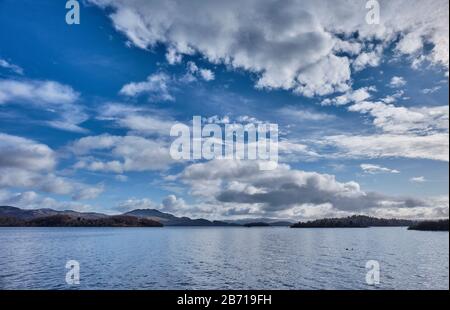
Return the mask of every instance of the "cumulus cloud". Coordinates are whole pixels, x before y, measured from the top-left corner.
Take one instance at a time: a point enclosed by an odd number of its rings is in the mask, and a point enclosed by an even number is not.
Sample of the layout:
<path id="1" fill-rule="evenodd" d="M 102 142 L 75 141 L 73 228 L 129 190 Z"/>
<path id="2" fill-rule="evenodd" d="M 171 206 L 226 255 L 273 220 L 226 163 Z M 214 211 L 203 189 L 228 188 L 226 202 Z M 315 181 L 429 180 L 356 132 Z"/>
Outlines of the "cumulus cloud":
<path id="1" fill-rule="evenodd" d="M 370 92 L 376 91 L 376 88 L 372 86 L 373 87 L 364 87 L 354 90 L 349 90 L 343 94 L 332 98 L 327 98 L 322 101 L 321 104 L 325 106 L 330 105 L 340 106 L 349 104 L 350 103 L 356 103 L 361 102 L 370 98 L 371 96 Z"/>
<path id="2" fill-rule="evenodd" d="M 176 55 L 191 55 L 199 53 L 212 63 L 223 63 L 231 68 L 242 69 L 257 74 L 256 86 L 262 88 L 278 88 L 287 89 L 306 96 L 323 95 L 348 88 L 351 66 L 357 71 L 367 66 L 376 66 L 382 61 L 383 49 L 393 44 L 397 54 L 407 56 L 413 64 L 425 61 L 448 68 L 448 2 L 444 0 L 422 1 L 401 0 L 393 1 L 380 1 L 381 15 L 381 25 L 370 25 L 365 22 L 367 11 L 364 1 L 331 0 L 319 3 L 313 0 L 276 2 L 271 0 L 229 1 L 224 2 L 198 1 L 194 3 L 178 0 L 167 3 L 145 0 L 89 0 L 94 4 L 111 10 L 110 16 L 116 29 L 125 34 L 130 42 L 139 48 L 148 49 L 160 43 L 168 45 L 168 62 L 176 62 Z M 425 49 L 425 45 L 431 46 L 431 50 Z"/>
<path id="3" fill-rule="evenodd" d="M 297 78 L 298 83 L 294 90 L 295 93 L 301 94 L 307 97 L 312 97 L 316 95 L 322 96 L 336 92 L 344 92 L 350 88 L 349 84 L 350 78 L 349 60 L 345 57 L 337 57 L 332 55 L 321 60 L 316 64 L 305 69 Z M 268 86 L 271 87 L 270 83 Z"/>
<path id="4" fill-rule="evenodd" d="M 396 92 L 390 95 L 388 95 L 381 99 L 382 102 L 388 104 L 394 103 L 394 102 L 398 101 L 398 99 L 402 98 L 406 98 L 402 96 L 404 96 L 404 91 L 402 90 L 397 90 Z"/>
<path id="5" fill-rule="evenodd" d="M 248 212 L 252 209 L 258 209 L 260 214 L 271 215 L 293 215 L 306 217 L 308 215 L 312 217 L 325 214 L 340 214 L 382 212 L 377 210 L 394 209 L 406 209 L 421 208 L 430 210 L 436 207 L 443 207 L 424 199 L 418 199 L 410 197 L 393 197 L 374 192 L 367 192 L 362 190 L 359 184 L 353 181 L 339 183 L 333 175 L 309 172 L 293 169 L 287 165 L 279 165 L 275 171 L 259 171 L 257 163 L 250 161 L 234 161 L 214 160 L 209 162 L 193 164 L 185 168 L 176 178 L 191 188 L 191 194 L 204 199 L 212 199 L 223 208 L 222 212 L 229 214 L 240 211 Z"/>
<path id="6" fill-rule="evenodd" d="M 16 136 L 0 133 L 0 168 L 9 167 L 25 169 L 34 171 L 47 170 L 52 170 L 56 164 L 56 156 L 53 150 L 46 145 L 32 140 Z"/>
<path id="7" fill-rule="evenodd" d="M 92 198 L 100 194 L 103 191 L 88 190 L 89 186 L 57 175 L 55 171 L 57 163 L 57 157 L 54 151 L 46 145 L 26 138 L 0 133 L 0 188 L 23 188 L 36 190 L 44 192 L 64 195 L 73 194 L 74 199 L 79 199 Z"/>
<path id="8" fill-rule="evenodd" d="M 138 136 L 115 136 L 107 134 L 96 136 L 90 136 L 82 138 L 74 142 L 70 147 L 73 153 L 82 158 L 75 164 L 75 168 L 93 171 L 113 172 L 119 174 L 129 171 L 139 171 L 162 170 L 166 169 L 173 161 L 170 156 L 169 149 L 167 142 L 156 140 L 148 139 Z M 104 152 L 100 155 L 98 152 Z"/>
<path id="9" fill-rule="evenodd" d="M 129 134 L 136 134 L 142 136 L 169 136 L 171 127 L 177 122 L 169 117 L 155 111 L 144 108 L 118 104 L 110 103 L 101 107 L 98 112 L 99 114 L 97 118 L 104 121 L 111 121 L 119 127 L 129 130 Z"/>
<path id="10" fill-rule="evenodd" d="M 149 96 L 149 100 L 154 101 L 174 101 L 175 99 L 170 91 L 171 78 L 165 73 L 159 72 L 148 76 L 147 80 L 142 82 L 132 82 L 124 85 L 120 91 L 120 94 L 127 96 L 132 97 L 138 96 L 142 94 L 146 94 Z"/>
<path id="11" fill-rule="evenodd" d="M 78 99 L 79 94 L 73 90 L 70 86 L 63 85 L 57 82 L 51 81 L 16 80 L 0 80 L 0 104 L 16 101 L 28 103 L 45 104 L 68 104 L 72 103 Z"/>
<path id="12" fill-rule="evenodd" d="M 95 198 L 103 192 L 103 186 L 98 187 L 94 187 L 63 177 L 59 176 L 54 173 L 37 172 L 35 171 L 11 167 L 0 167 L 0 188 L 16 188 L 29 189 L 49 193 L 61 195 L 72 195 L 72 200 L 82 200 Z"/>
<path id="13" fill-rule="evenodd" d="M 320 155 L 324 157 L 331 156 L 335 158 L 380 158 L 395 157 L 429 159 L 443 161 L 448 161 L 449 105 L 433 106 L 423 106 L 405 107 L 392 104 L 405 93 L 399 89 L 392 95 L 385 97 L 379 101 L 370 101 L 370 91 L 377 91 L 372 87 L 348 91 L 342 95 L 322 100 L 321 105 L 344 105 L 352 103 L 346 110 L 359 113 L 367 116 L 372 122 L 375 128 L 375 132 L 371 134 L 342 134 L 325 137 L 316 141 L 316 146 L 321 150 Z M 405 85 L 406 81 L 402 77 L 394 76 L 391 81 L 390 85 L 396 88 Z"/>
<path id="14" fill-rule="evenodd" d="M 406 85 L 407 82 L 406 81 L 403 77 L 397 76 L 395 76 L 391 78 L 389 85 L 390 86 L 394 88 L 398 88 L 403 86 Z"/>
<path id="15" fill-rule="evenodd" d="M 187 74 L 179 80 L 186 82 L 191 82 L 195 81 L 198 77 L 206 81 L 211 81 L 215 79 L 215 75 L 214 72 L 208 69 L 204 68 L 199 68 L 195 62 L 191 61 L 190 60 L 187 64 Z"/>
<path id="16" fill-rule="evenodd" d="M 11 188 L 17 187 L 21 188 L 34 189 L 45 192 L 64 195 L 72 193 L 75 189 L 75 187 L 73 183 L 65 178 L 56 176 L 52 173 L 42 173 L 24 169 L 7 167 L 5 168 L 0 168 L 0 188 Z"/>
<path id="17" fill-rule="evenodd" d="M 332 156 L 336 158 L 387 158 L 392 157 L 426 159 L 442 161 L 448 161 L 449 137 L 449 110 L 448 106 L 422 107 L 401 107 L 381 102 L 362 101 L 348 107 L 349 111 L 361 113 L 369 116 L 372 120 L 377 132 L 370 134 L 343 134 L 328 136 L 316 141 L 319 148 L 332 146 L 332 150 L 328 149 L 321 156 Z"/>
<path id="18" fill-rule="evenodd" d="M 176 64 L 181 63 L 182 59 L 182 55 L 181 55 L 173 48 L 171 47 L 167 49 L 166 58 L 169 64 L 173 65 Z"/>
<path id="19" fill-rule="evenodd" d="M 49 112 L 53 118 L 42 122 L 48 126 L 62 130 L 83 133 L 88 131 L 78 125 L 89 119 L 82 106 L 74 104 L 79 100 L 80 94 L 71 87 L 54 81 L 26 80 L 0 80 L 0 105 L 5 104 L 19 104 L 27 106 L 27 108 L 32 107 Z"/>
<path id="20" fill-rule="evenodd" d="M 185 210 L 190 208 L 189 207 L 183 199 L 175 196 L 176 195 L 170 195 L 163 199 L 161 206 L 161 210 L 165 212 L 180 213 L 187 211 Z"/>
<path id="21" fill-rule="evenodd" d="M 448 133 L 449 127 L 449 109 L 448 105 L 444 106 L 428 107 L 415 107 L 411 108 L 395 106 L 391 104 L 387 104 L 382 102 L 371 102 L 365 101 L 353 105 L 348 108 L 349 111 L 370 115 L 373 119 L 373 124 L 384 132 L 401 134 L 408 133 L 417 133 L 423 136 L 434 133 Z"/>
<path id="22" fill-rule="evenodd" d="M 376 67 L 380 65 L 381 60 L 383 51 L 382 46 L 377 46 L 374 51 L 368 52 L 364 52 L 360 53 L 352 63 L 352 65 L 355 71 L 360 71 L 366 68 L 367 67 Z"/>

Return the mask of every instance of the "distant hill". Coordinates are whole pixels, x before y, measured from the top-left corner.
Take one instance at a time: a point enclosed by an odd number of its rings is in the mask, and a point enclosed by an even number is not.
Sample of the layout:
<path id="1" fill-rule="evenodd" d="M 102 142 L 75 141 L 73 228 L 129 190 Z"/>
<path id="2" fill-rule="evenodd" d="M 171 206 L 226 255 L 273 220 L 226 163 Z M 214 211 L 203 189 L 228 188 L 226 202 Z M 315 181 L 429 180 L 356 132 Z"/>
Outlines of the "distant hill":
<path id="1" fill-rule="evenodd" d="M 44 216 L 28 220 L 26 220 L 8 217 L 0 217 L 0 226 L 40 227 L 161 227 L 164 226 L 160 223 L 152 220 L 120 215 L 116 216 L 110 216 L 99 218 L 90 218 L 74 217 L 69 215 L 59 214 L 58 215 Z"/>
<path id="2" fill-rule="evenodd" d="M 232 220 L 227 220 L 227 222 L 239 225 L 244 225 L 252 223 L 256 223 L 258 222 L 270 224 L 270 226 L 290 226 L 295 223 L 293 222 L 295 221 L 291 221 L 283 219 L 283 220 L 268 218 L 248 218 L 244 219 Z"/>
<path id="3" fill-rule="evenodd" d="M 249 223 L 243 225 L 246 227 L 267 227 L 271 226 L 270 224 L 263 222 L 257 222 L 253 223 Z"/>
<path id="4" fill-rule="evenodd" d="M 73 211 L 71 210 L 59 211 L 51 209 L 21 209 L 16 207 L 8 206 L 0 206 L 0 217 L 10 217 L 23 220 L 27 220 L 34 219 L 40 217 L 46 217 L 56 215 L 68 215 L 74 217 L 79 217 L 91 219 L 95 219 L 107 217 L 107 215 L 99 213 L 91 213 L 87 212 L 85 213 Z"/>
<path id="5" fill-rule="evenodd" d="M 90 213 L 78 212 L 69 210 L 61 211 L 50 209 L 22 209 L 10 206 L 0 206 L 0 226 L 35 226 L 44 225 L 67 226 L 91 226 L 95 225 L 104 226 L 112 225 L 123 226 L 140 226 L 143 222 L 151 226 L 151 221 L 159 223 L 165 226 L 239 226 L 239 225 L 222 221 L 211 221 L 204 219 L 193 219 L 186 217 L 177 217 L 171 214 L 162 212 L 155 209 L 138 209 L 122 214 L 122 218 L 118 216 L 109 216 L 105 214 L 97 213 Z M 129 220 L 114 224 L 113 219 L 136 218 L 137 222 Z"/>
<path id="6" fill-rule="evenodd" d="M 131 216 L 118 215 L 114 216 L 109 216 L 101 213 L 79 212 L 70 210 L 60 211 L 49 209 L 36 209 L 30 210 L 7 206 L 0 206 L 0 226 L 19 227 L 92 227 L 159 227 L 164 226 L 160 223 L 150 219 L 143 219 Z"/>
<path id="7" fill-rule="evenodd" d="M 127 215 L 154 220 L 159 222 L 167 226 L 238 226 L 238 225 L 231 223 L 220 221 L 211 221 L 204 219 L 192 219 L 188 217 L 177 217 L 171 214 L 162 212 L 158 210 L 154 209 L 137 209 L 126 213 L 123 215 Z"/>
<path id="8" fill-rule="evenodd" d="M 343 218 L 328 218 L 305 222 L 300 222 L 295 224 L 290 227 L 295 228 L 354 228 L 377 227 L 396 227 L 411 226 L 417 222 L 409 220 L 393 219 L 383 219 L 372 217 L 360 215 L 356 215 Z"/>
<path id="9" fill-rule="evenodd" d="M 447 220 L 427 221 L 422 221 L 408 227 L 408 230 L 412 230 L 431 231 L 449 231 L 449 219 L 445 219 Z"/>

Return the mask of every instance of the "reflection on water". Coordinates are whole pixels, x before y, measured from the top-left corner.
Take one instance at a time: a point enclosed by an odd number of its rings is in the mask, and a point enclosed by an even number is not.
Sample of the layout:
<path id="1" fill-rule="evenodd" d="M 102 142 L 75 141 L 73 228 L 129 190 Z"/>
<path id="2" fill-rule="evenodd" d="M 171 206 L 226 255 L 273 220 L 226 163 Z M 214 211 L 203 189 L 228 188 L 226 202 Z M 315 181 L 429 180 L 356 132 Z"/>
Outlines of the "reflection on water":
<path id="1" fill-rule="evenodd" d="M 378 260 L 381 267 L 380 289 L 449 289 L 449 232 L 430 232 L 408 231 L 404 228 L 331 229 L 253 228 L 166 228 L 0 228 L 0 289 L 71 289 L 75 288 L 86 289 L 374 289 L 365 282 L 367 260 Z M 66 270 L 65 265 L 68 260 L 77 260 L 80 264 L 80 286 L 69 286 L 65 281 Z"/>

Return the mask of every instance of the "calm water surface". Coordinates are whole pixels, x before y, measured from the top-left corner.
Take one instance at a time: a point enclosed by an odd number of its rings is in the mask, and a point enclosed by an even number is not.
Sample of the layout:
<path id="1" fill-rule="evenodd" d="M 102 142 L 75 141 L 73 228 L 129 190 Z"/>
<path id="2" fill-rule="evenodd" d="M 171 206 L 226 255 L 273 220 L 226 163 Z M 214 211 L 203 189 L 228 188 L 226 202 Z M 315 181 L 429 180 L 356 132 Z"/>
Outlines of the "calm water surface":
<path id="1" fill-rule="evenodd" d="M 449 232 L 430 232 L 408 231 L 404 228 L 332 229 L 248 228 L 166 228 L 0 228 L 0 289 L 232 289 L 374 289 L 365 283 L 365 265 L 368 260 L 378 260 L 381 267 L 380 289 L 449 289 Z M 65 281 L 65 265 L 68 260 L 77 260 L 80 264 L 81 283 L 77 286 L 69 286 Z"/>

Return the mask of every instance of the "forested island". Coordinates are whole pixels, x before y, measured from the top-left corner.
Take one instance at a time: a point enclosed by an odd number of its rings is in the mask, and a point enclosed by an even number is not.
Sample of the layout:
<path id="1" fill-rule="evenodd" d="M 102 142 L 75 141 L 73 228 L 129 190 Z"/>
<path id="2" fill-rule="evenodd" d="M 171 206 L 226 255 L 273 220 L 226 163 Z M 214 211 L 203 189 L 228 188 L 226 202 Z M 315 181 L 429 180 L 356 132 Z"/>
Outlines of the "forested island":
<path id="1" fill-rule="evenodd" d="M 379 227 L 404 227 L 411 226 L 417 222 L 411 220 L 395 219 L 384 219 L 372 217 L 361 215 L 354 215 L 349 217 L 339 218 L 329 218 L 321 219 L 305 222 L 300 222 L 295 224 L 290 227 L 295 228 L 356 228 Z"/>
<path id="2" fill-rule="evenodd" d="M 428 221 L 422 221 L 410 226 L 408 229 L 410 230 L 429 231 L 449 231 L 449 220 L 447 219 L 448 220 Z"/>

